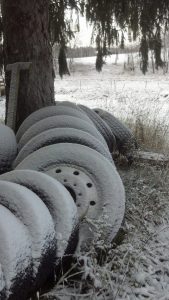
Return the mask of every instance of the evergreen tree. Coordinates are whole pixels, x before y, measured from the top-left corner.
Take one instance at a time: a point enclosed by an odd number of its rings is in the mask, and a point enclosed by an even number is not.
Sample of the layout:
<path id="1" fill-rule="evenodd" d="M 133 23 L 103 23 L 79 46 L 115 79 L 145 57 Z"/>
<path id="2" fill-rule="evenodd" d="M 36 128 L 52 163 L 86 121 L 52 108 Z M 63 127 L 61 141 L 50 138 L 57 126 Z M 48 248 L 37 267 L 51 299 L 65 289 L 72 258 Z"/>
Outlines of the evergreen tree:
<path id="1" fill-rule="evenodd" d="M 2 10 L 2 27 L 0 21 L 0 29 L 3 34 L 4 47 L 3 54 L 3 60 L 4 64 L 13 63 L 17 61 L 32 61 L 32 68 L 31 75 L 23 74 L 20 87 L 18 103 L 17 128 L 26 116 L 35 110 L 46 105 L 50 105 L 54 103 L 54 96 L 52 64 L 52 54 L 51 47 L 55 43 L 61 46 L 59 58 L 60 66 L 60 76 L 69 72 L 66 63 L 65 50 L 69 40 L 74 36 L 71 26 L 71 18 L 67 18 L 67 10 L 75 11 L 78 15 L 82 13 L 93 26 L 95 35 L 99 37 L 99 44 L 96 40 L 98 53 L 96 64 L 96 68 L 100 71 L 104 62 L 103 58 L 111 45 L 118 44 L 124 47 L 124 31 L 129 28 L 134 40 L 139 36 L 141 41 L 140 45 L 141 67 L 144 74 L 147 70 L 148 66 L 148 49 L 154 50 L 156 68 L 161 67 L 163 64 L 161 57 L 161 49 L 162 45 L 161 32 L 168 29 L 169 17 L 169 0 L 75 0 L 31 0 L 27 1 L 19 0 L 15 1 L 7 0 L 1 0 Z M 6 73 L 7 93 L 8 100 L 9 80 L 9 74 Z"/>

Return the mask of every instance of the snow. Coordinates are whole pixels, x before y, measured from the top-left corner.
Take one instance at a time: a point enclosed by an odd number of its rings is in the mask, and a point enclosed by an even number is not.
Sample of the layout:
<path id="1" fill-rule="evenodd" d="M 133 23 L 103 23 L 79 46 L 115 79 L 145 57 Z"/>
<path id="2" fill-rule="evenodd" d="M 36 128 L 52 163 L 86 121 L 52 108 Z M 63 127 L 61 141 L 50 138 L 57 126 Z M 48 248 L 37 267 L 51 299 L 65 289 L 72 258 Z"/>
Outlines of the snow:
<path id="1" fill-rule="evenodd" d="M 26 157 L 33 152 L 43 147 L 48 145 L 66 142 L 69 143 L 73 143 L 80 144 L 88 146 L 93 149 L 94 149 L 102 154 L 106 157 L 112 162 L 113 162 L 112 157 L 109 151 L 100 141 L 90 134 L 81 130 L 79 130 L 72 128 L 53 128 L 55 129 L 51 129 L 44 131 L 40 134 L 31 139 L 21 150 L 15 160 L 13 166 L 14 168 Z"/>
<path id="2" fill-rule="evenodd" d="M 0 263 L 0 296 L 1 296 L 5 289 L 5 282 L 4 275 L 2 270 L 2 266 Z"/>
<path id="3" fill-rule="evenodd" d="M 106 145 L 107 145 L 103 137 L 93 124 L 91 124 L 79 118 L 67 115 L 62 115 L 60 116 L 54 116 L 43 119 L 39 121 L 30 127 L 21 138 L 18 144 L 18 147 L 19 151 L 23 148 L 26 143 L 34 137 L 43 132 L 44 131 L 54 128 L 73 128 L 81 130 L 89 133 Z"/>
<path id="4" fill-rule="evenodd" d="M 40 149 L 26 157 L 17 167 L 17 169 L 30 169 L 45 172 L 57 179 L 56 167 L 62 165 L 74 167 L 88 175 L 97 191 L 97 201 L 94 207 L 90 205 L 86 215 L 93 220 L 98 219 L 98 215 L 108 215 L 110 225 L 105 223 L 105 228 L 104 233 L 107 239 L 111 241 L 119 229 L 124 215 L 125 205 L 125 198 L 123 185 L 119 175 L 114 165 L 112 164 L 98 152 L 83 145 L 67 143 L 47 146 Z M 80 206 L 84 213 L 86 213 L 85 206 Z"/>
<path id="5" fill-rule="evenodd" d="M 115 60 L 115 54 L 107 58 L 107 63 L 103 67 L 103 72 L 99 73 L 95 72 L 95 57 L 87 58 L 74 59 L 73 63 L 70 68 L 71 72 L 71 77 L 66 76 L 61 80 L 58 74 L 56 74 L 55 87 L 55 98 L 59 101 L 72 101 L 86 105 L 92 108 L 99 107 L 110 111 L 117 117 L 124 120 L 132 118 L 134 120 L 141 120 L 146 118 L 151 122 L 155 121 L 168 126 L 169 124 L 168 118 L 169 108 L 169 74 L 163 75 L 161 70 L 157 74 L 152 74 L 150 69 L 149 73 L 144 76 L 138 68 L 137 55 L 135 53 L 136 68 L 134 72 L 125 71 L 123 65 L 124 61 L 127 61 L 127 55 L 120 53 L 117 65 L 113 64 Z"/>
<path id="6" fill-rule="evenodd" d="M 41 265 L 43 261 L 43 258 L 54 245 L 55 243 L 55 233 L 53 221 L 51 216 L 47 208 L 37 195 L 28 189 L 20 185 L 10 182 L 0 181 L 0 203 L 6 207 L 13 212 L 28 229 L 32 239 L 32 254 L 33 260 L 34 274 L 38 275 L 38 270 Z M 5 246 L 4 249 L 5 252 Z"/>
<path id="7" fill-rule="evenodd" d="M 3 172 L 7 171 L 8 169 L 11 165 L 17 154 L 17 145 L 15 136 L 13 131 L 8 127 L 3 124 L 0 124 L 0 139 L 1 137 L 0 144 L 0 174 Z"/>
<path id="8" fill-rule="evenodd" d="M 28 170 L 16 170 L 11 172 L 4 174 L 0 176 L 0 180 L 11 181 L 27 187 L 40 197 L 45 204 L 47 208 L 48 208 L 53 219 L 57 236 L 57 257 L 61 257 L 64 255 L 66 248 L 68 244 L 68 241 L 74 229 L 77 224 L 77 209 L 75 204 L 73 200 L 68 192 L 62 184 L 56 180 L 46 175 L 39 172 Z"/>
<path id="9" fill-rule="evenodd" d="M 11 292 L 11 288 L 13 287 L 18 283 L 14 281 L 17 279 L 21 279 L 23 283 L 27 275 L 28 271 L 32 261 L 31 254 L 32 249 L 31 248 L 31 242 L 29 234 L 27 229 L 18 218 L 15 217 L 8 209 L 1 205 L 0 206 L 0 263 L 2 266 L 4 273 L 7 292 L 7 299 Z M 28 282 L 29 287 L 30 282 Z"/>
<path id="10" fill-rule="evenodd" d="M 58 106 L 50 106 L 42 108 L 36 111 L 30 115 L 24 121 L 20 127 L 16 135 L 18 141 L 19 141 L 21 137 L 26 131 L 27 130 L 37 122 L 46 118 L 54 116 L 67 115 L 75 117 L 79 117 L 84 120 L 90 123 L 92 123 L 89 118 L 80 111 L 81 110 L 78 111 L 70 107 L 60 105 Z"/>

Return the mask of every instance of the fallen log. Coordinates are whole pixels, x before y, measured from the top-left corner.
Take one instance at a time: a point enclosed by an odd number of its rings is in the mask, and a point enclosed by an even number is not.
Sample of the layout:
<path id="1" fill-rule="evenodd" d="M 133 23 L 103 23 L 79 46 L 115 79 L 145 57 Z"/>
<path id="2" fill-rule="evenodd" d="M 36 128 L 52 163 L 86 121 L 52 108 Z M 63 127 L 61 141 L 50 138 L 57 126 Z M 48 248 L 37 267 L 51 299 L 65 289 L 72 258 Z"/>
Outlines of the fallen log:
<path id="1" fill-rule="evenodd" d="M 133 154 L 133 161 L 143 162 L 153 164 L 168 165 L 169 161 L 169 156 L 159 153 L 150 152 L 144 151 L 138 151 Z"/>

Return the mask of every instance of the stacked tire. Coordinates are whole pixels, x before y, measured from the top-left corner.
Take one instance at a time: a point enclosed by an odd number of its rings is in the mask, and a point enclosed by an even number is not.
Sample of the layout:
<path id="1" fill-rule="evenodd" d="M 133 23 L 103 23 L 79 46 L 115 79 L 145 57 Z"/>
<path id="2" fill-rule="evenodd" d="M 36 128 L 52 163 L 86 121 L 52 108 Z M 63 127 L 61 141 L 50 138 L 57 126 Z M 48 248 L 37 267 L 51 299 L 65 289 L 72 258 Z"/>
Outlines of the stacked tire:
<path id="1" fill-rule="evenodd" d="M 0 246 L 0 299 L 18 299 L 18 294 L 23 292 L 22 300 L 27 299 L 36 291 L 41 288 L 44 283 L 52 273 L 56 271 L 61 258 L 71 257 L 75 253 L 82 252 L 89 249 L 98 232 L 102 227 L 101 238 L 106 242 L 112 242 L 119 230 L 124 217 L 125 205 L 125 196 L 123 184 L 113 161 L 112 153 L 122 146 L 119 142 L 118 130 L 113 130 L 112 122 L 108 122 L 107 114 L 103 119 L 102 114 L 83 106 L 78 106 L 69 102 L 63 102 L 56 105 L 43 108 L 31 114 L 21 125 L 16 135 L 18 151 L 17 156 L 11 159 L 13 171 L 0 175 L 0 215 L 5 215 L 8 223 L 6 228 L 0 220 L 0 241 L 7 237 L 5 246 Z M 11 258 L 9 252 L 4 250 L 15 247 Z M 14 228 L 19 232 L 18 237 Z M 10 262 L 8 267 L 6 261 Z"/>
<path id="2" fill-rule="evenodd" d="M 59 260 L 67 251 L 70 240 L 74 238 L 74 245 L 77 239 L 77 225 L 78 219 L 76 206 L 69 192 L 59 182 L 48 176 L 39 172 L 28 170 L 18 170 L 9 172 L 0 176 L 0 267 L 0 290 L 1 300 L 14 299 L 19 299 L 22 294 L 22 299 L 26 300 L 42 287 L 50 275 L 55 272 L 55 267 Z M 69 248 L 69 255 L 73 254 L 74 250 Z"/>
<path id="3" fill-rule="evenodd" d="M 116 150 L 116 138 L 112 131 L 105 121 L 92 110 L 84 106 L 78 106 L 73 103 L 67 102 L 61 102 L 53 106 L 40 109 L 29 116 L 23 123 L 16 134 L 19 152 L 12 166 L 17 169 L 30 169 L 46 173 L 59 181 L 65 186 L 72 196 L 77 207 L 80 221 L 84 218 L 90 218 L 94 220 L 102 215 L 104 207 L 104 213 L 110 222 L 106 222 L 111 226 L 105 226 L 105 235 L 109 241 L 112 240 L 118 231 L 124 215 L 124 190 L 123 185 L 115 167 L 112 156 L 112 152 Z M 95 234 L 93 228 L 88 228 L 89 226 L 82 222 L 79 235 L 81 239 L 78 244 L 78 249 L 84 248 L 84 244 L 89 245 Z"/>

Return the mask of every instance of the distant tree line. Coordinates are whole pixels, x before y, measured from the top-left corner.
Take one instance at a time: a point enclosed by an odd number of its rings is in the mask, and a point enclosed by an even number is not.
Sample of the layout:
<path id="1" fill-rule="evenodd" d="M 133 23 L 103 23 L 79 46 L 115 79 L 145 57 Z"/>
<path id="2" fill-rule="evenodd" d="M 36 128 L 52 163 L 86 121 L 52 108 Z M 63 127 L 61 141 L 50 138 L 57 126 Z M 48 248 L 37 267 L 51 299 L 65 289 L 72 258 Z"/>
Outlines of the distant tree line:
<path id="1" fill-rule="evenodd" d="M 97 48 L 89 46 L 87 47 L 76 47 L 70 48 L 72 47 L 67 47 L 67 58 L 72 58 L 89 57 L 96 56 L 97 54 Z M 137 52 L 139 51 L 139 46 L 137 45 L 133 46 L 133 45 L 131 46 L 126 46 L 126 47 L 122 49 L 121 47 L 111 47 L 107 53 L 107 55 L 116 54 L 127 54 Z M 55 45 L 54 44 L 53 51 L 53 55 L 55 59 L 57 59 L 59 54 L 60 48 L 59 46 Z"/>

